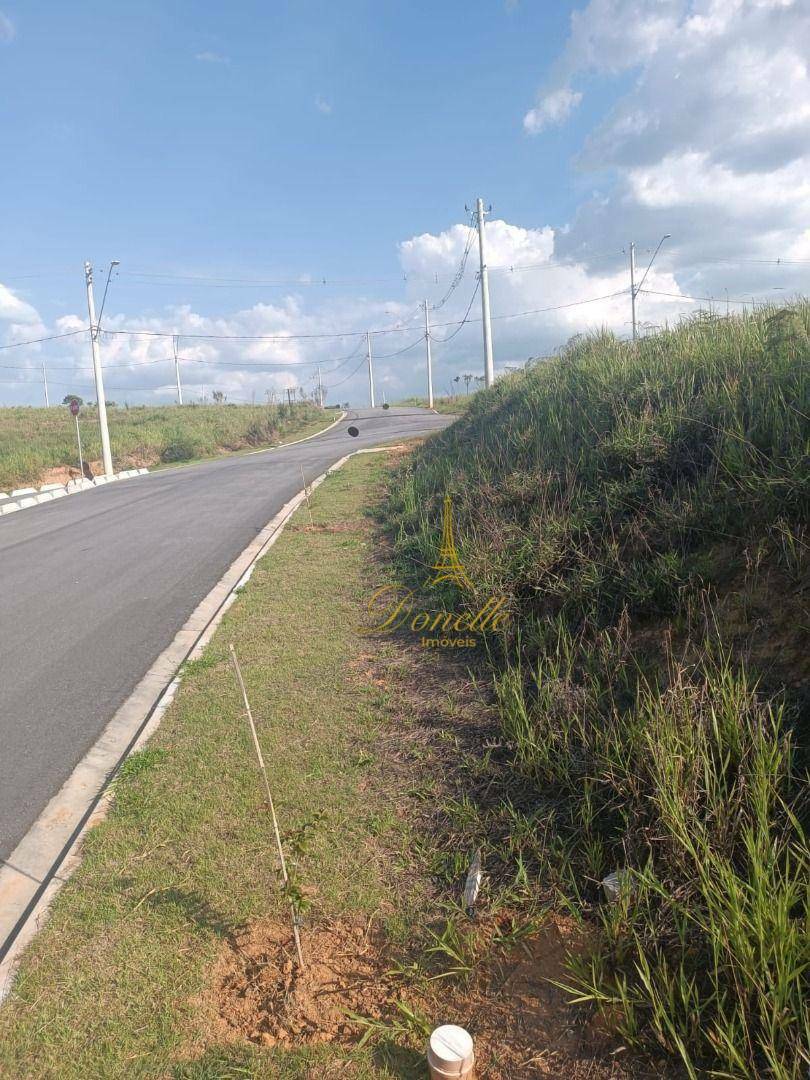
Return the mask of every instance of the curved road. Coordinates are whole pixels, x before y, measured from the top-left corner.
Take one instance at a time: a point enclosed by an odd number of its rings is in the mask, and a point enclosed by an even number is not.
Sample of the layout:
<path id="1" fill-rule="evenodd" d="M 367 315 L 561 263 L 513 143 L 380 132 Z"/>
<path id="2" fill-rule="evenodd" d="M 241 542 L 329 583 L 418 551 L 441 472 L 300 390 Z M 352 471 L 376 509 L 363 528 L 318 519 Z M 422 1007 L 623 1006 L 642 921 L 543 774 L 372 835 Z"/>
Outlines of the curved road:
<path id="1" fill-rule="evenodd" d="M 308 482 L 350 451 L 444 428 L 450 419 L 419 409 L 394 409 L 352 412 L 329 432 L 297 445 L 150 474 L 38 506 L 0 520 L 0 860 L 6 859 L 148 669 L 242 550 L 302 486 L 302 466 Z M 346 434 L 351 423 L 361 430 L 357 439 Z"/>

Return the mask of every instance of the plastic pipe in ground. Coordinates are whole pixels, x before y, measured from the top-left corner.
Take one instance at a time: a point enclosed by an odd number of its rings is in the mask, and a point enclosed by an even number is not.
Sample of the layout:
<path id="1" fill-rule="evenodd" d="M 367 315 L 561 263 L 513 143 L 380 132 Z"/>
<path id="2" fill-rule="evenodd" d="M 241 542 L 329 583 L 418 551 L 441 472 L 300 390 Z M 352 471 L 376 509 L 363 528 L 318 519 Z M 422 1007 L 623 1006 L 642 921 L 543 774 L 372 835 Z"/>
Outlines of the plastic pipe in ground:
<path id="1" fill-rule="evenodd" d="M 474 1064 L 473 1039 L 466 1030 L 456 1025 L 442 1025 L 434 1030 L 430 1037 L 427 1053 L 427 1059 L 431 1080 L 446 1080 L 446 1078 L 463 1078 L 463 1080 L 472 1080 Z"/>

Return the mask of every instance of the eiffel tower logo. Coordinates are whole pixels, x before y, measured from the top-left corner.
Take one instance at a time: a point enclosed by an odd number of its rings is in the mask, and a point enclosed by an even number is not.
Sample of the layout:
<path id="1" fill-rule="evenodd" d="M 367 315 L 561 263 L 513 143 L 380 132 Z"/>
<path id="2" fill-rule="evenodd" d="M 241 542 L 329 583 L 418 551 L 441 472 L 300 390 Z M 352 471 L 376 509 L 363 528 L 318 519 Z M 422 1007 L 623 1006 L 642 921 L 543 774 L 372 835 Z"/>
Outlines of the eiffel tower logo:
<path id="1" fill-rule="evenodd" d="M 452 500 L 449 494 L 444 496 L 442 538 L 438 561 L 431 568 L 437 572 L 429 583 L 432 587 L 443 582 L 451 582 L 461 589 L 472 591 L 473 587 L 459 558 L 455 545 L 452 515 Z"/>

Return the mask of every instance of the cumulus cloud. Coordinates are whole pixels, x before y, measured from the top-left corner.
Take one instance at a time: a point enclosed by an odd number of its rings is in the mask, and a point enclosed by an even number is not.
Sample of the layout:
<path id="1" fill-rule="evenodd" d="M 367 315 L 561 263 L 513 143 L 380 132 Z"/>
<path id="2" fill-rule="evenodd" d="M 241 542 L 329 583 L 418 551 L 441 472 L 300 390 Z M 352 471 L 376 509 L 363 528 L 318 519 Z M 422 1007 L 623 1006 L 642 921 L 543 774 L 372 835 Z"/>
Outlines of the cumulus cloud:
<path id="1" fill-rule="evenodd" d="M 15 26 L 7 15 L 0 11 L 0 43 L 8 43 L 12 41 L 16 34 Z"/>
<path id="2" fill-rule="evenodd" d="M 537 108 L 555 88 L 587 87 L 591 77 L 633 76 L 633 83 L 586 138 L 577 165 L 598 177 L 599 189 L 579 209 L 559 238 L 559 254 L 568 259 L 583 258 L 605 246 L 623 245 L 633 238 L 653 245 L 664 232 L 674 235 L 665 258 L 677 270 L 684 290 L 708 295 L 779 288 L 787 293 L 804 285 L 803 272 L 785 265 L 770 272 L 754 261 L 783 258 L 805 248 L 810 195 L 810 8 L 800 0 L 594 0 L 572 16 L 570 34 Z"/>
<path id="3" fill-rule="evenodd" d="M 317 110 L 324 115 L 330 115 L 333 111 L 333 107 L 331 103 L 320 95 L 317 95 L 314 103 Z"/>
<path id="4" fill-rule="evenodd" d="M 582 100 L 582 93 L 574 91 L 568 87 L 562 87 L 539 98 L 535 107 L 525 114 L 523 122 L 525 129 L 531 134 L 537 134 L 549 126 L 558 125 L 565 121 Z"/>

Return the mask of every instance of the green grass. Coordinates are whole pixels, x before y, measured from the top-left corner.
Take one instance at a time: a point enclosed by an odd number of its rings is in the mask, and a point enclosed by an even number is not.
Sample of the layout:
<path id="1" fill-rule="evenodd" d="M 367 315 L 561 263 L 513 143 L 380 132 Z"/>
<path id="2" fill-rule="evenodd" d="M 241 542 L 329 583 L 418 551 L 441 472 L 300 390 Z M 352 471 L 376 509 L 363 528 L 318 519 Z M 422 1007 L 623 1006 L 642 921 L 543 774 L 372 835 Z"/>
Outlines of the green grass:
<path id="1" fill-rule="evenodd" d="M 203 405 L 115 408 L 108 409 L 111 447 L 115 468 L 183 462 L 209 457 L 219 453 L 264 446 L 316 432 L 333 420 L 334 416 L 309 405 L 243 406 L 225 405 Z M 0 490 L 40 482 L 47 470 L 62 466 L 78 468 L 74 421 L 66 406 L 50 408 L 15 407 L 0 409 Z M 79 416 L 84 456 L 90 463 L 100 459 L 101 451 L 96 410 L 85 406 Z"/>
<path id="2" fill-rule="evenodd" d="M 472 398 L 466 415 L 407 460 L 390 495 L 387 512 L 403 574 L 419 583 L 436 556 L 444 492 L 452 493 L 460 557 L 474 585 L 475 606 L 494 594 L 506 596 L 513 617 L 510 631 L 490 642 L 492 683 L 519 790 L 529 784 L 533 797 L 516 802 L 513 826 L 503 844 L 504 877 L 519 882 L 528 900 L 551 894 L 601 926 L 600 947 L 571 971 L 571 993 L 604 1009 L 631 1042 L 665 1050 L 691 1075 L 799 1080 L 810 1062 L 807 998 L 808 948 L 807 741 L 808 531 L 810 500 L 810 304 L 799 303 L 733 319 L 700 318 L 632 345 L 604 333 L 574 342 L 559 358 L 507 377 Z M 617 905 L 601 903 L 600 879 L 619 866 L 627 870 L 625 893 Z M 447 586 L 448 605 L 461 599 Z"/>
<path id="3" fill-rule="evenodd" d="M 467 408 L 471 399 L 469 395 L 450 397 L 434 397 L 434 409 L 437 413 L 452 415 L 461 415 Z M 428 399 L 416 396 L 407 398 L 397 402 L 398 406 L 428 408 Z"/>
<path id="4" fill-rule="evenodd" d="M 386 691 L 356 673 L 369 646 L 358 631 L 371 543 L 370 525 L 360 512 L 385 467 L 379 459 L 361 455 L 327 480 L 312 497 L 313 531 L 306 510 L 298 514 L 240 594 L 204 655 L 188 666 L 177 697 L 148 747 L 128 760 L 115 784 L 115 800 L 108 818 L 87 836 L 84 861 L 57 899 L 48 924 L 28 950 L 13 996 L 0 1011 L 0 1075 L 16 1078 L 173 1076 L 186 1078 L 338 1076 L 372 1077 L 392 1076 L 371 1045 L 353 1052 L 328 1047 L 285 1051 L 206 1044 L 207 1012 L 195 999 L 205 987 L 226 935 L 254 916 L 289 917 L 274 870 L 274 847 L 241 702 L 228 655 L 228 643 L 234 641 L 256 718 L 284 837 L 307 834 L 307 851 L 293 857 L 294 881 L 315 891 L 310 919 L 347 912 L 385 920 L 387 911 L 404 935 L 423 902 L 424 884 L 416 877 L 406 879 L 402 866 L 409 843 L 406 823 L 391 808 L 392 789 L 368 783 L 378 763 L 377 735 L 386 725 Z"/>

